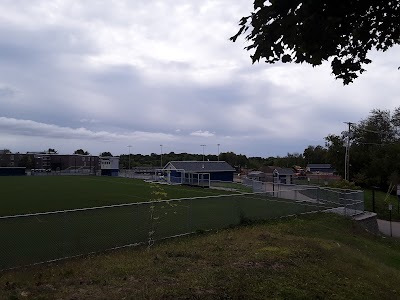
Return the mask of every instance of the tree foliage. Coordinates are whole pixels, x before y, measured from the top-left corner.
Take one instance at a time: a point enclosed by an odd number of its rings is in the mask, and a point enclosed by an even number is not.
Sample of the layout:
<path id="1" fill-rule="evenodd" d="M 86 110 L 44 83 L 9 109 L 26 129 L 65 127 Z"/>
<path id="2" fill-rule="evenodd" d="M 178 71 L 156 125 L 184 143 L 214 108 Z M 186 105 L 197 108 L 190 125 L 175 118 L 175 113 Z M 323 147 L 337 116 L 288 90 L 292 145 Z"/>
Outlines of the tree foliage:
<path id="1" fill-rule="evenodd" d="M 392 180 L 400 175 L 400 117 L 400 107 L 393 111 L 376 109 L 372 110 L 367 118 L 361 120 L 357 123 L 352 125 L 351 129 L 350 158 L 350 179 L 357 184 L 365 186 L 379 186 L 383 188 L 387 188 Z M 327 150 L 327 157 L 329 162 L 333 165 L 341 176 L 344 172 L 344 165 L 346 134 L 348 132 L 342 132 L 341 136 L 331 134 L 327 136 L 325 146 Z"/>
<path id="2" fill-rule="evenodd" d="M 385 186 L 389 185 L 390 178 L 400 173 L 400 137 L 398 133 L 400 129 L 399 118 L 400 107 L 395 109 L 393 113 L 388 110 L 381 110 L 375 109 L 371 111 L 369 116 L 353 126 L 354 133 L 350 150 L 352 156 L 350 157 L 351 163 L 351 169 L 358 180 L 365 180 L 361 184 Z"/>
<path id="3" fill-rule="evenodd" d="M 315 147 L 310 145 L 304 151 L 303 156 L 308 165 L 308 163 L 328 163 L 327 158 L 327 150 L 321 146 L 319 145 Z"/>
<path id="4" fill-rule="evenodd" d="M 265 166 L 291 167 L 295 165 L 304 166 L 305 162 L 303 155 L 299 153 L 289 153 L 285 156 L 281 157 L 248 157 L 242 154 L 237 154 L 233 152 L 224 152 L 219 155 L 220 161 L 225 161 L 238 170 L 245 168 L 248 169 L 260 169 Z M 159 167 L 161 159 L 160 154 L 152 153 L 149 155 L 135 154 L 131 154 L 131 161 L 130 163 L 131 167 Z M 171 161 L 201 161 L 203 158 L 202 154 L 178 153 L 171 152 L 163 154 L 163 165 L 164 165 Z M 122 168 L 129 168 L 129 155 L 120 155 L 120 164 Z M 206 161 L 217 161 L 219 156 L 209 154 L 204 156 Z"/>
<path id="5" fill-rule="evenodd" d="M 84 149 L 79 149 L 75 151 L 74 154 L 87 155 L 91 154 L 87 151 L 82 150 Z"/>
<path id="6" fill-rule="evenodd" d="M 100 155 L 100 156 L 105 157 L 112 157 L 113 156 L 112 153 L 107 151 L 108 152 L 102 152 Z"/>
<path id="7" fill-rule="evenodd" d="M 44 151 L 45 153 L 50 154 L 58 154 L 58 151 L 52 148 L 50 148 L 46 151 Z"/>
<path id="8" fill-rule="evenodd" d="M 400 43 L 400 0 L 338 0 L 334 1 L 324 0 L 254 0 L 254 11 L 248 16 L 242 18 L 239 23 L 241 29 L 230 39 L 235 42 L 239 36 L 247 34 L 245 38 L 251 44 L 244 49 L 255 51 L 251 56 L 253 63 L 263 58 L 267 63 L 284 62 L 306 63 L 316 66 L 331 58 L 332 71 L 336 78 L 343 80 L 344 85 L 350 83 L 365 71 L 364 66 L 372 62 L 367 55 L 371 49 L 385 51 L 394 45 Z"/>

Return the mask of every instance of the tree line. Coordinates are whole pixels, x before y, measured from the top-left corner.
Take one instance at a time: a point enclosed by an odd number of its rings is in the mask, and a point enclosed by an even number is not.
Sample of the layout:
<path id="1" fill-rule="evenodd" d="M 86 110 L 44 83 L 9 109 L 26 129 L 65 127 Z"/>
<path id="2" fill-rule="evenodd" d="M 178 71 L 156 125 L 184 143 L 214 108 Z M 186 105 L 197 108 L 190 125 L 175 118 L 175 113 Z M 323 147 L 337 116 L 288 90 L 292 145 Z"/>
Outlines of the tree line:
<path id="1" fill-rule="evenodd" d="M 378 186 L 385 189 L 392 184 L 400 183 L 399 177 L 400 171 L 400 106 L 392 111 L 376 109 L 372 110 L 366 118 L 361 120 L 357 123 L 351 123 L 350 130 L 344 131 L 340 134 L 328 134 L 325 138 L 325 144 L 316 146 L 310 145 L 304 149 L 303 153 L 288 153 L 284 156 L 268 157 L 250 157 L 232 152 L 223 152 L 218 155 L 204 155 L 204 161 L 225 161 L 239 170 L 244 168 L 249 169 L 260 169 L 265 166 L 289 167 L 298 166 L 305 167 L 309 164 L 318 164 L 329 163 L 334 167 L 338 175 L 344 177 L 345 169 L 345 159 L 346 147 L 349 146 L 349 180 L 361 186 Z M 140 154 L 120 155 L 120 167 L 126 169 L 130 167 L 161 167 L 172 161 L 203 161 L 203 154 L 178 153 L 170 152 L 162 155 L 154 153 L 147 155 Z M 79 148 L 73 154 L 89 155 L 89 152 Z M 113 156 L 109 151 L 100 153 L 100 156 Z M 1 151 L 1 155 L 6 155 L 12 151 L 5 149 Z M 54 149 L 49 148 L 46 153 L 59 153 Z M 31 160 L 27 156 L 25 160 Z M 25 161 L 28 166 L 29 161 Z"/>
<path id="2" fill-rule="evenodd" d="M 288 153 L 284 156 L 270 157 L 249 157 L 231 152 L 227 152 L 219 154 L 219 160 L 227 162 L 238 169 L 246 168 L 251 169 L 260 169 L 264 166 L 290 167 L 297 166 L 305 167 L 309 164 L 331 164 L 335 169 L 337 174 L 344 177 L 345 169 L 345 156 L 347 144 L 349 148 L 349 180 L 361 186 L 378 186 L 385 189 L 391 184 L 400 183 L 399 177 L 400 171 L 400 106 L 393 111 L 376 109 L 371 111 L 367 117 L 356 123 L 352 123 L 349 130 L 344 131 L 340 134 L 329 134 L 324 138 L 325 144 L 316 146 L 310 145 L 304 149 L 303 153 Z M 161 155 L 153 153 L 149 155 L 131 154 L 131 167 L 142 166 L 158 167 L 174 160 L 202 160 L 203 158 L 201 154 L 177 153 L 172 152 L 163 155 L 161 163 Z M 129 155 L 120 155 L 120 161 L 122 168 L 129 168 Z M 204 160 L 217 161 L 218 155 L 205 155 Z"/>
<path id="3" fill-rule="evenodd" d="M 326 143 L 325 148 L 327 152 L 327 158 L 336 168 L 341 175 L 343 175 L 345 166 L 345 146 L 349 142 L 349 169 L 350 181 L 353 181 L 362 186 L 373 186 L 386 187 L 390 185 L 399 183 L 398 177 L 400 173 L 400 106 L 393 111 L 376 109 L 372 110 L 368 116 L 357 123 L 351 124 L 350 131 L 345 131 L 338 135 L 329 134 L 325 139 Z"/>

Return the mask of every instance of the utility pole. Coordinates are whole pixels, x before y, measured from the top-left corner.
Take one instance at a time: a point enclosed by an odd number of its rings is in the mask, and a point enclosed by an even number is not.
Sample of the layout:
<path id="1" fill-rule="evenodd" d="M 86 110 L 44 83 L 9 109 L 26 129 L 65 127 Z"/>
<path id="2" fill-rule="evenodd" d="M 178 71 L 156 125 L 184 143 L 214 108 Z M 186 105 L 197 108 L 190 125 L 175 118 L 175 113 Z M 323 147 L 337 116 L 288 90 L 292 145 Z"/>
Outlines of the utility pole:
<path id="1" fill-rule="evenodd" d="M 207 145 L 201 145 L 199 146 L 203 147 L 203 162 L 205 157 L 204 156 L 204 147 Z"/>
<path id="2" fill-rule="evenodd" d="M 127 146 L 129 149 L 129 171 L 131 168 L 131 147 L 133 146 L 129 145 Z"/>
<path id="3" fill-rule="evenodd" d="M 219 160 L 219 152 L 220 154 L 219 150 L 220 144 L 219 143 L 217 144 L 218 148 L 218 162 Z"/>
<path id="4" fill-rule="evenodd" d="M 350 146 L 351 130 L 351 126 L 355 124 L 356 123 L 349 122 L 345 122 L 343 123 L 348 124 L 347 141 L 346 145 L 345 158 L 345 174 L 344 172 L 345 177 L 344 179 L 349 181 L 350 177 L 349 175 L 350 155 Z"/>

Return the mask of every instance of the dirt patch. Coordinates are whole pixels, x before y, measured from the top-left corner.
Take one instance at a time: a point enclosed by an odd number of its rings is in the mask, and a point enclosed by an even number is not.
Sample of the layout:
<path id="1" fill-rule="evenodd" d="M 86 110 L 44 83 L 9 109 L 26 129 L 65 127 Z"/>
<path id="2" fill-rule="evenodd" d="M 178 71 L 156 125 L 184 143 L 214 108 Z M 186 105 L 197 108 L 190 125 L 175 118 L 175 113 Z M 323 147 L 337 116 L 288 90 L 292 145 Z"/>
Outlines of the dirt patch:
<path id="1" fill-rule="evenodd" d="M 287 267 L 285 264 L 278 262 L 269 262 L 257 261 L 259 262 L 251 261 L 247 261 L 249 262 L 235 263 L 232 265 L 238 268 L 249 269 L 271 269 L 275 271 L 277 271 L 285 269 Z"/>
<path id="2" fill-rule="evenodd" d="M 268 240 L 272 239 L 272 235 L 268 232 L 264 232 L 258 236 L 257 239 L 260 240 Z"/>

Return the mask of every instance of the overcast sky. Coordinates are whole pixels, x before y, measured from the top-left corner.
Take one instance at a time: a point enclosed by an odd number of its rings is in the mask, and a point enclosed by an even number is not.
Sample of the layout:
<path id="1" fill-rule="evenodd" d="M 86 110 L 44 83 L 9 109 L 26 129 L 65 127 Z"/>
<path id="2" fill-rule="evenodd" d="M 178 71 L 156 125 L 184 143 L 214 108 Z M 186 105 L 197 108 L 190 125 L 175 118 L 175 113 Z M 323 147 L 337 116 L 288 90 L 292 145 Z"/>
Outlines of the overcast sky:
<path id="1" fill-rule="evenodd" d="M 330 133 L 338 134 L 346 128 L 345 121 L 356 122 L 366 117 L 372 108 L 391 109 L 400 106 L 399 91 L 400 73 L 397 69 L 400 64 L 400 48 L 394 48 L 385 53 L 372 53 L 373 62 L 362 76 L 348 87 L 335 80 L 328 64 L 315 68 L 305 65 L 282 65 L 252 64 L 243 38 L 232 44 L 228 39 L 238 31 L 238 20 L 252 10 L 252 0 L 165 0 L 159 1 L 137 0 L 106 1 L 94 0 L 77 1 L 69 0 L 0 0 L 0 148 L 7 148 L 14 152 L 39 151 L 52 148 L 67 154 L 81 148 L 95 155 L 107 150 L 116 155 L 128 153 L 128 145 L 132 145 L 131 153 L 160 153 L 162 143 L 164 152 L 177 152 L 202 153 L 202 144 L 206 153 L 215 154 L 219 143 L 221 152 L 231 151 L 249 156 L 273 156 L 302 151 L 309 145 L 325 144 L 323 138 Z"/>

